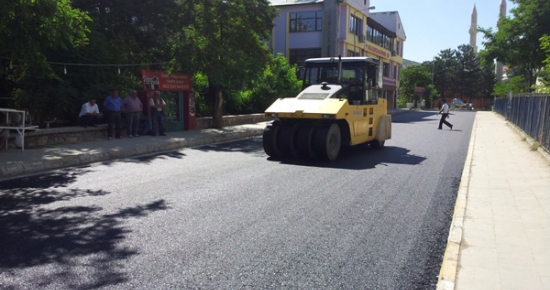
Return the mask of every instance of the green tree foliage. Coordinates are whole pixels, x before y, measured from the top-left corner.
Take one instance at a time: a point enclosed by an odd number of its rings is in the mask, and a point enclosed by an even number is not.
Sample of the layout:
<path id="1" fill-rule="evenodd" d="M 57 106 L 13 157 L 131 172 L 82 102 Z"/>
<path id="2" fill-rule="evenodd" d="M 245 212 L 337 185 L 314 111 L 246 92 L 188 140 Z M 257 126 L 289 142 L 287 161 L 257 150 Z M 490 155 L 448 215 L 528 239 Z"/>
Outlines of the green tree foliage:
<path id="1" fill-rule="evenodd" d="M 425 87 L 429 84 L 431 84 L 431 74 L 425 66 L 409 66 L 401 71 L 400 82 L 400 90 L 405 97 L 412 98 L 418 95 L 415 92 L 415 87 Z"/>
<path id="2" fill-rule="evenodd" d="M 544 61 L 543 62 L 546 66 L 550 66 L 550 35 L 544 35 L 544 36 L 540 38 L 540 45 L 541 49 L 545 52 L 546 56 Z"/>
<path id="3" fill-rule="evenodd" d="M 265 40 L 269 39 L 273 26 L 273 21 L 276 15 L 276 11 L 267 0 L 236 0 L 232 1 L 218 0 L 189 0 L 180 2 L 179 17 L 181 30 L 175 35 L 172 50 L 174 56 L 171 62 L 172 69 L 179 70 L 188 70 L 203 74 L 208 78 L 210 95 L 213 99 L 213 126 L 219 128 L 221 124 L 223 109 L 223 91 L 230 90 L 240 90 L 250 85 L 259 71 L 263 69 L 268 61 L 271 53 L 268 48 Z"/>
<path id="4" fill-rule="evenodd" d="M 435 57 L 434 61 L 423 64 L 433 70 L 433 83 L 437 91 L 444 97 L 453 97 L 457 96 L 465 102 L 471 102 L 472 98 L 487 97 L 491 95 L 495 81 L 494 70 L 494 66 L 492 62 L 484 62 L 482 58 L 476 54 L 471 46 L 467 45 L 461 45 L 455 49 L 450 49 L 442 50 L 437 57 Z M 483 55 L 483 50 L 479 55 Z"/>
<path id="5" fill-rule="evenodd" d="M 105 1 L 85 0 L 14 0 L 4 4 L 0 12 L 0 56 L 3 60 L 0 66 L 0 95 L 11 97 L 10 106 L 30 105 L 35 121 L 55 120 L 75 123 L 81 105 L 90 97 L 95 97 L 100 105 L 111 89 L 118 89 L 123 97 L 128 90 L 141 88 L 141 69 L 154 69 L 186 72 L 193 75 L 193 85 L 198 97 L 198 108 L 202 115 L 213 115 L 219 124 L 224 107 L 230 113 L 262 112 L 275 98 L 295 95 L 301 86 L 295 75 L 295 67 L 290 66 L 284 57 L 273 57 L 267 46 L 276 12 L 268 0 L 188 0 L 184 1 L 164 0 L 109 0 Z"/>
<path id="6" fill-rule="evenodd" d="M 52 51 L 84 46 L 88 43 L 88 35 L 90 31 L 87 26 L 91 20 L 87 14 L 71 6 L 70 0 L 46 0 L 40 1 L 22 0 L 4 2 L 0 11 L 0 56 L 3 60 L 0 64 L 0 94 L 15 96 L 19 104 L 24 100 L 36 100 L 38 105 L 42 105 L 38 94 L 43 88 L 43 82 L 55 83 L 59 81 L 54 69 L 47 61 L 47 54 Z M 60 107 L 65 106 L 62 100 L 56 105 Z M 52 108 L 44 108 L 44 111 Z"/>
<path id="7" fill-rule="evenodd" d="M 85 13 L 72 7 L 69 0 L 44 0 L 40 1 L 28 0 L 3 1 L 0 11 L 0 54 L 13 60 L 22 60 L 26 61 L 35 60 L 39 61 L 42 60 L 39 56 L 47 49 L 64 48 L 83 45 L 87 42 L 86 34 L 90 31 L 86 26 L 90 19 Z"/>
<path id="8" fill-rule="evenodd" d="M 498 97 L 505 97 L 508 95 L 508 91 L 510 88 L 511 93 L 514 94 L 520 93 L 525 91 L 525 89 L 526 81 L 523 75 L 517 75 L 519 76 L 514 76 L 509 79 L 510 84 L 507 83 L 509 82 L 500 82 L 496 84 L 495 85 L 493 90 L 492 95 Z"/>
<path id="9" fill-rule="evenodd" d="M 296 65 L 290 65 L 285 57 L 281 53 L 276 57 L 271 56 L 271 60 L 266 65 L 251 82 L 248 87 L 240 90 L 226 90 L 224 100 L 224 109 L 226 113 L 242 114 L 262 112 L 278 98 L 293 97 L 297 95 L 301 90 L 302 81 L 297 79 L 296 70 Z M 213 110 L 213 104 L 210 99 L 204 98 L 206 94 L 199 94 L 200 104 L 199 110 L 201 114 L 211 115 Z M 194 76 L 194 86 L 197 91 L 203 92 L 208 90 L 208 79 L 203 75 L 199 73 Z"/>
<path id="10" fill-rule="evenodd" d="M 36 120 L 51 120 L 76 121 L 79 108 L 89 97 L 97 97 L 99 104 L 111 89 L 118 89 L 123 97 L 129 89 L 140 88 L 140 69 L 163 69 L 161 64 L 149 67 L 140 64 L 167 62 L 170 58 L 170 48 L 166 40 L 174 33 L 176 24 L 174 20 L 176 4 L 173 0 L 147 0 L 138 2 L 129 0 L 110 1 L 75 0 L 71 2 L 72 10 L 86 16 L 88 32 L 86 36 L 86 42 L 81 45 L 52 46 L 40 45 L 40 55 L 34 57 L 33 62 L 27 61 L 14 63 L 13 68 L 0 82 L 8 83 L 10 79 L 15 86 L 7 93 L 13 96 L 13 106 L 19 106 L 23 104 L 31 106 L 31 112 Z M 93 64 L 92 66 L 74 65 L 63 66 L 49 63 Z M 134 66 L 103 66 L 106 64 L 138 64 Z M 23 26 L 28 24 L 24 18 L 18 20 Z M 35 63 L 38 59 L 43 63 Z M 57 28 L 60 32 L 65 29 Z M 60 3 L 67 1 L 56 1 Z"/>
<path id="11" fill-rule="evenodd" d="M 400 89 L 399 87 L 400 94 L 398 97 L 398 104 L 403 107 L 404 107 L 406 103 L 413 101 L 417 101 L 422 98 L 429 104 L 440 95 L 432 84 L 432 72 L 429 70 L 434 67 L 427 62 L 419 66 L 409 66 L 401 71 L 400 82 Z M 415 87 L 421 87 L 426 88 L 421 97 L 419 93 L 415 92 Z"/>
<path id="12" fill-rule="evenodd" d="M 518 6 L 511 10 L 512 17 L 500 17 L 498 25 L 498 30 L 495 32 L 490 29 L 479 29 L 484 35 L 485 41 L 482 43 L 485 45 L 487 52 L 484 56 L 487 62 L 491 61 L 495 59 L 507 64 L 518 72 L 524 75 L 528 82 L 529 88 L 534 82 L 536 77 L 535 73 L 543 66 L 543 62 L 546 57 L 544 50 L 540 46 L 540 38 L 550 33 L 550 1 L 546 0 L 511 0 Z"/>
<path id="13" fill-rule="evenodd" d="M 250 112 L 258 112 L 263 111 L 274 102 L 277 98 L 294 97 L 301 91 L 302 81 L 297 79 L 296 70 L 296 65 L 290 65 L 285 57 L 281 54 L 280 54 L 270 62 L 269 62 L 259 78 L 252 83 L 251 89 Z"/>

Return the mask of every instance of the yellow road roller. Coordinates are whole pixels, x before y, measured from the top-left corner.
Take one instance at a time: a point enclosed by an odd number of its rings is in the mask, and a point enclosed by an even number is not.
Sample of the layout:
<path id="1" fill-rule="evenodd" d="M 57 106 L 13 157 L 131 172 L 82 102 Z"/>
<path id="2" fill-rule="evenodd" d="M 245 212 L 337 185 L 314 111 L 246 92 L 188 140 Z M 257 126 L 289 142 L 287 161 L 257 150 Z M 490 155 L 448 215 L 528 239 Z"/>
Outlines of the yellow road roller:
<path id="1" fill-rule="evenodd" d="M 297 158 L 304 157 L 308 158 L 333 161 L 337 159 L 342 146 L 351 145 L 368 144 L 372 147 L 380 148 L 384 146 L 386 140 L 391 138 L 391 115 L 387 115 L 387 100 L 382 97 L 382 77 L 379 59 L 365 57 L 331 57 L 323 58 L 306 59 L 303 74 L 303 90 L 295 97 L 277 99 L 265 112 L 266 116 L 276 117 L 274 121 L 266 127 L 263 133 L 263 148 L 267 155 L 276 158 Z"/>

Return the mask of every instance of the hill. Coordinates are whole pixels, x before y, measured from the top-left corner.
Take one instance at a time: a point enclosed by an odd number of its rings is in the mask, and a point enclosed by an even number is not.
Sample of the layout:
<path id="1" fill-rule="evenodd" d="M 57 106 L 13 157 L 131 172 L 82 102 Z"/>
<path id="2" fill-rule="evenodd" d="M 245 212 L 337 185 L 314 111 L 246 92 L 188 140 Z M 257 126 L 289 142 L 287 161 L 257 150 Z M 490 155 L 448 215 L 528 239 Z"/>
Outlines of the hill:
<path id="1" fill-rule="evenodd" d="M 411 60 L 403 59 L 403 64 L 402 68 L 407 68 L 405 67 L 419 65 L 422 63 L 416 62 Z"/>

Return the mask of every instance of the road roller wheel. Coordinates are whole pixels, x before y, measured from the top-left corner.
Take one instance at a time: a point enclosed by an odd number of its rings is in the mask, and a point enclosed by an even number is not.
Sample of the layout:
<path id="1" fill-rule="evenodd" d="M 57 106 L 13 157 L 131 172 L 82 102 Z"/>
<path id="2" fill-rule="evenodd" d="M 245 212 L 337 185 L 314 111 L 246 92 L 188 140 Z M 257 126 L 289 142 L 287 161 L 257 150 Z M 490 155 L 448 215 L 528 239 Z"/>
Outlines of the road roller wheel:
<path id="1" fill-rule="evenodd" d="M 307 158 L 316 159 L 317 155 L 313 147 L 313 139 L 316 128 L 310 125 L 299 125 L 296 140 L 296 145 L 298 153 L 300 157 Z"/>
<path id="2" fill-rule="evenodd" d="M 333 125 L 327 126 L 319 127 L 315 134 L 315 150 L 319 155 L 323 159 L 332 161 L 336 160 L 339 154 L 341 146 L 341 134 L 339 126 L 335 123 L 331 124 Z"/>
<path id="3" fill-rule="evenodd" d="M 279 132 L 280 128 L 281 127 L 275 124 L 271 124 L 273 125 L 269 125 L 264 129 L 262 141 L 263 143 L 263 147 L 266 154 L 271 157 L 278 158 L 282 156 L 277 144 L 277 136 Z"/>
<path id="4" fill-rule="evenodd" d="M 282 153 L 283 157 L 299 157 L 298 150 L 296 144 L 296 138 L 298 130 L 298 124 L 290 125 L 285 125 L 281 127 L 279 133 L 277 137 L 277 141 L 278 147 Z"/>
<path id="5" fill-rule="evenodd" d="M 371 146 L 371 147 L 376 148 L 383 148 L 385 144 L 385 139 L 384 141 L 374 140 L 370 142 Z"/>

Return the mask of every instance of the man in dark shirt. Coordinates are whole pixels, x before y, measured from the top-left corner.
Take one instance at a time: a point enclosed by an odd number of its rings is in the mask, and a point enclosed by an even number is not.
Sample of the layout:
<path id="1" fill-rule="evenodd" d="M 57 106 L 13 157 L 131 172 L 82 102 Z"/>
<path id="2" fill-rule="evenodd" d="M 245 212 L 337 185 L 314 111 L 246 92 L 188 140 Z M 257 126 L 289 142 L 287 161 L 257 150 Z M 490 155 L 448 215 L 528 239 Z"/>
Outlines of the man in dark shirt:
<path id="1" fill-rule="evenodd" d="M 113 90 L 110 96 L 107 97 L 103 103 L 107 110 L 108 120 L 108 139 L 110 140 L 112 139 L 112 135 L 113 123 L 115 126 L 115 135 L 117 139 L 121 139 L 121 132 L 120 128 L 121 124 L 121 109 L 123 104 L 121 99 L 118 95 L 118 90 Z"/>

